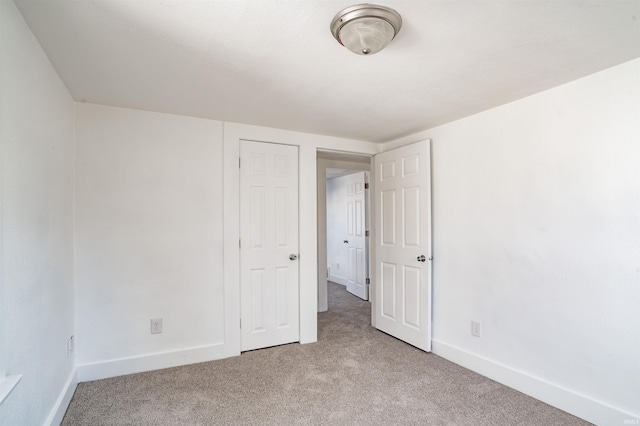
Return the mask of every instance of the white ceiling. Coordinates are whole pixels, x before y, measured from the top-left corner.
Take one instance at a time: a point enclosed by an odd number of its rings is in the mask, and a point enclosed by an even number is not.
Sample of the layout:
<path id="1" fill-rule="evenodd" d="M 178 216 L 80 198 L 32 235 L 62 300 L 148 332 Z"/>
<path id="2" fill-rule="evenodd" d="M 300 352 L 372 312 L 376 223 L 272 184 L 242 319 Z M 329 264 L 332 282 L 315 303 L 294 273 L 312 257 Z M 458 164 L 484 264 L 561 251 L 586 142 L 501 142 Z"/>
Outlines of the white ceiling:
<path id="1" fill-rule="evenodd" d="M 403 29 L 385 50 L 373 56 L 358 56 L 341 47 L 329 33 L 329 22 L 338 11 L 359 1 L 315 0 L 239 0 L 235 1 L 175 0 L 16 0 L 18 7 L 74 98 L 80 101 L 231 121 L 377 142 L 381 142 L 448 122 L 555 86 L 640 56 L 640 0 L 620 1 L 531 0 L 467 1 L 435 0 L 382 0 L 378 3 L 394 8 L 403 16 Z"/>

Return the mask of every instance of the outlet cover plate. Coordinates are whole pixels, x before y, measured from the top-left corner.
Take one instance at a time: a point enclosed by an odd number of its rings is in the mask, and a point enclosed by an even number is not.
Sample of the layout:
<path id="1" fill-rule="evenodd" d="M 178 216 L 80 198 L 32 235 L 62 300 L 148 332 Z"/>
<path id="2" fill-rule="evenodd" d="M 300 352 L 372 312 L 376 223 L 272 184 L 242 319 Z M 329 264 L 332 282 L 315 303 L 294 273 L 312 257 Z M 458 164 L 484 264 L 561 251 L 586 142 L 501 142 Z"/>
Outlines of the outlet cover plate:
<path id="1" fill-rule="evenodd" d="M 71 336 L 68 341 L 67 344 L 67 357 L 70 357 L 74 350 L 74 336 Z"/>
<path id="2" fill-rule="evenodd" d="M 151 324 L 151 334 L 158 334 L 162 333 L 162 318 L 156 318 L 150 320 Z"/>
<path id="3" fill-rule="evenodd" d="M 471 321 L 471 332 L 472 336 L 479 337 L 480 337 L 481 331 L 480 323 L 476 321 Z"/>

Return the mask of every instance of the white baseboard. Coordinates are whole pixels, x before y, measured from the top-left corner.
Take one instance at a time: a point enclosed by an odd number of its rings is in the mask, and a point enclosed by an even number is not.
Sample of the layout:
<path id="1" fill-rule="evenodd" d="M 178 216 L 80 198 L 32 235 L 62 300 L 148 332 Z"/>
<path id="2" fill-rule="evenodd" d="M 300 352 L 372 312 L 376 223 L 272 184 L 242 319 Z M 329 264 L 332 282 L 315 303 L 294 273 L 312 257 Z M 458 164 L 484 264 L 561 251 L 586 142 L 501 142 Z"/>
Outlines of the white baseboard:
<path id="1" fill-rule="evenodd" d="M 45 423 L 45 425 L 52 425 L 56 426 L 60 425 L 70 403 L 78 384 L 77 369 L 74 367 L 65 384 L 60 394 Z"/>
<path id="2" fill-rule="evenodd" d="M 338 276 L 331 274 L 329 277 L 329 281 L 331 281 L 340 284 L 344 286 L 347 286 L 347 279 L 343 277 Z"/>
<path id="3" fill-rule="evenodd" d="M 432 344 L 432 352 L 439 356 L 498 382 L 535 398 L 546 403 L 597 425 L 613 425 L 638 424 L 639 414 L 630 413 L 607 404 L 549 382 L 545 380 L 514 369 L 491 360 L 433 339 Z"/>
<path id="4" fill-rule="evenodd" d="M 155 370 L 196 363 L 216 360 L 240 354 L 239 349 L 237 353 L 231 353 L 224 343 L 216 344 L 159 353 L 155 353 L 138 356 L 77 365 L 78 373 L 78 381 L 83 382 Z"/>

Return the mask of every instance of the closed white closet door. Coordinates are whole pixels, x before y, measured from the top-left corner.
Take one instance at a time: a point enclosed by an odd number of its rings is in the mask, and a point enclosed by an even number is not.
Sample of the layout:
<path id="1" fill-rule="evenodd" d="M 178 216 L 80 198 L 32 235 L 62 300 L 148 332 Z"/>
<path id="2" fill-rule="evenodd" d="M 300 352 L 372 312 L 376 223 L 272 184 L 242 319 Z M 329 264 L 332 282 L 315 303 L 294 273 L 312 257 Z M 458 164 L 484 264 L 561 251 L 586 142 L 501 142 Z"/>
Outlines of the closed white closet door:
<path id="1" fill-rule="evenodd" d="M 294 146 L 246 141 L 241 141 L 240 148 L 240 242 L 241 350 L 244 351 L 299 341 L 299 286 L 298 247 L 298 148 Z"/>

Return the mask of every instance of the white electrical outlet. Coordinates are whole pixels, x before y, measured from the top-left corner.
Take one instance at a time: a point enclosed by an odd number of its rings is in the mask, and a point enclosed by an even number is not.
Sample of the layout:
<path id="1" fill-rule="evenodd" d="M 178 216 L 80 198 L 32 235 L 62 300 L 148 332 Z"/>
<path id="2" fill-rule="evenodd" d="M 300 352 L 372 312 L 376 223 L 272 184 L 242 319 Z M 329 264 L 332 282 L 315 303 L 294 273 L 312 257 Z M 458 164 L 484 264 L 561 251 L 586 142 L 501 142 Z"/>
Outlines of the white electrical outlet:
<path id="1" fill-rule="evenodd" d="M 480 337 L 481 333 L 481 327 L 479 322 L 475 321 L 471 321 L 471 334 L 476 337 Z"/>
<path id="2" fill-rule="evenodd" d="M 340 270 L 340 263 L 337 263 L 336 265 L 336 269 L 339 270 Z"/>
<path id="3" fill-rule="evenodd" d="M 151 324 L 151 334 L 157 334 L 162 333 L 162 318 L 156 318 L 150 320 Z"/>
<path id="4" fill-rule="evenodd" d="M 70 357 L 74 350 L 74 336 L 71 336 L 67 344 L 67 357 Z"/>

